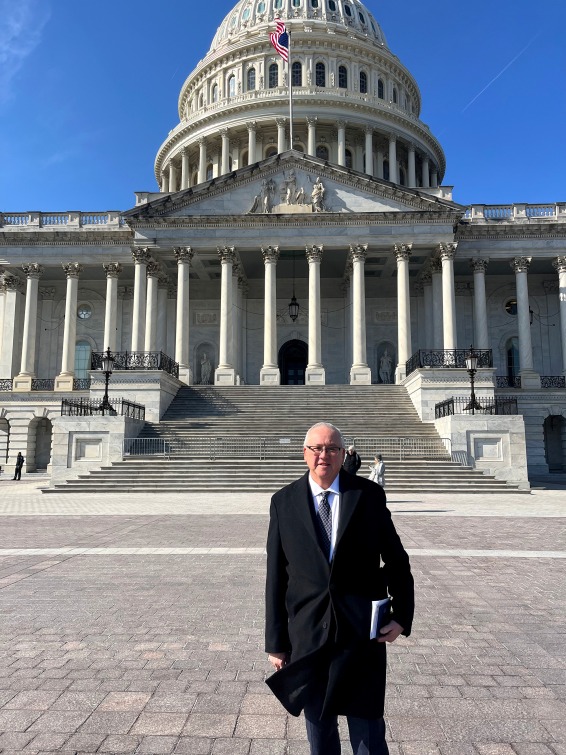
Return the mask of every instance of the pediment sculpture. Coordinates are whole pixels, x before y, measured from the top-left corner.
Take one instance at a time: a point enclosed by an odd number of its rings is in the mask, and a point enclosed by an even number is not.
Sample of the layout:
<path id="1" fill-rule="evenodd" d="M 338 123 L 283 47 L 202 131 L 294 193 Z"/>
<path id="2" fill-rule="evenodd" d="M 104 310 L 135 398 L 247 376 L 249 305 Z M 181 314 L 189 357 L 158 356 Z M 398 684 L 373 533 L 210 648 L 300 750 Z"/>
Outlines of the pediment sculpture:
<path id="1" fill-rule="evenodd" d="M 294 213 L 298 214 L 318 212 L 327 212 L 331 211 L 324 201 L 326 190 L 320 176 L 314 181 L 307 175 L 308 182 L 306 186 L 299 183 L 295 170 L 291 167 L 277 180 L 273 178 L 263 179 L 259 193 L 254 196 L 253 202 L 248 214 Z"/>

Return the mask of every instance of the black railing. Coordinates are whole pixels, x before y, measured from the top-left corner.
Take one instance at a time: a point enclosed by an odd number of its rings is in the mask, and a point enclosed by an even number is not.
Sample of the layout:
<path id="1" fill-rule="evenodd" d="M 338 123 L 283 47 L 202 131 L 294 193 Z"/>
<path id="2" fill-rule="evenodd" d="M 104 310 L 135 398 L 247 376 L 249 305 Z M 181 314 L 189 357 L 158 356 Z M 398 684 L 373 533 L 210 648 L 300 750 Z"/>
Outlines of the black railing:
<path id="1" fill-rule="evenodd" d="M 91 385 L 91 381 L 90 377 L 86 378 L 74 378 L 73 383 L 73 390 L 75 391 L 90 390 Z"/>
<path id="2" fill-rule="evenodd" d="M 175 377 L 178 378 L 179 374 L 179 365 L 173 359 L 163 352 L 124 352 L 111 352 L 114 359 L 113 371 L 128 370 L 162 370 Z M 91 370 L 102 370 L 102 360 L 107 352 L 93 352 L 91 356 Z"/>
<path id="3" fill-rule="evenodd" d="M 478 398 L 476 395 L 474 410 L 474 414 L 487 415 L 518 415 L 518 410 L 517 399 L 513 397 Z M 470 397 L 452 397 L 435 405 L 435 420 L 448 416 L 459 414 L 472 415 L 472 409 Z"/>
<path id="4" fill-rule="evenodd" d="M 455 349 L 453 350 L 418 350 L 406 363 L 406 374 L 408 375 L 417 369 L 426 367 L 437 368 L 461 368 L 466 369 L 466 359 L 470 354 L 470 349 Z M 478 358 L 477 368 L 489 368 L 493 367 L 492 350 L 490 349 L 482 350 L 474 349 L 474 356 Z"/>
<path id="5" fill-rule="evenodd" d="M 518 376 L 496 376 L 496 388 L 521 388 L 521 378 Z"/>
<path id="6" fill-rule="evenodd" d="M 31 391 L 53 391 L 55 384 L 55 379 L 45 379 L 33 378 L 31 384 Z"/>
<path id="7" fill-rule="evenodd" d="M 102 402 L 97 400 L 80 398 L 78 399 L 63 399 L 61 406 L 61 416 L 115 416 L 119 415 L 139 420 L 145 420 L 145 406 L 123 399 L 109 399 L 110 409 L 102 409 Z"/>
<path id="8" fill-rule="evenodd" d="M 562 375 L 560 376 L 541 376 L 541 388 L 548 389 L 562 389 L 566 388 L 566 376 Z"/>
<path id="9" fill-rule="evenodd" d="M 4 392 L 8 392 L 12 391 L 13 385 L 13 380 L 11 379 L 0 379 L 0 391 Z"/>

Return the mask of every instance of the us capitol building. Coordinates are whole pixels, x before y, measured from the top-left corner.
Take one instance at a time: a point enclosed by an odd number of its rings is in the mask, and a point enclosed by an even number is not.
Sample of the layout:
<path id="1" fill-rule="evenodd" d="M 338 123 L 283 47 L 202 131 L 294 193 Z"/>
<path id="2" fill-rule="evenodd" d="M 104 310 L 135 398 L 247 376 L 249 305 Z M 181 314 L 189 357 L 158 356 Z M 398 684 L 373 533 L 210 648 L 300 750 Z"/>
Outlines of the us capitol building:
<path id="1" fill-rule="evenodd" d="M 529 472 L 566 471 L 566 203 L 460 206 L 443 180 L 447 168 L 442 146 L 421 118 L 421 94 L 414 77 L 391 50 L 375 17 L 359 0 L 240 0 L 220 25 L 207 54 L 182 85 L 178 103 L 179 123 L 168 133 L 156 154 L 154 190 L 137 192 L 134 208 L 112 212 L 0 212 L 0 465 L 11 472 L 17 451 L 24 452 L 28 472 L 50 465 L 52 422 L 61 414 L 61 398 L 85 396 L 102 385 L 98 371 L 91 371 L 91 359 L 107 349 L 127 360 L 136 378 L 156 354 L 163 363 L 178 363 L 178 384 L 256 385 L 404 384 L 424 422 L 435 422 L 434 405 L 455 394 L 469 395 L 470 380 L 461 355 L 472 345 L 482 356 L 476 378 L 477 395 L 515 397 L 523 421 Z M 291 73 L 268 40 L 280 16 L 292 37 Z M 293 90 L 293 144 L 290 139 L 288 74 Z M 500 438 L 488 453 L 498 454 L 508 441 Z M 113 373 L 117 392 L 127 373 Z"/>

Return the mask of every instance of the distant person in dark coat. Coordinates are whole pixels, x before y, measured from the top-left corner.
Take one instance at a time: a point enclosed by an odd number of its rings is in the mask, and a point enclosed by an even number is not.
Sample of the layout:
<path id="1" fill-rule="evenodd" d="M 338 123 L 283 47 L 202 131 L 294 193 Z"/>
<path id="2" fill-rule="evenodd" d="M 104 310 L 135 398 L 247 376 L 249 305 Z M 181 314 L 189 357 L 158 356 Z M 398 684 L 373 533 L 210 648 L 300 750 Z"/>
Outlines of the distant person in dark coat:
<path id="1" fill-rule="evenodd" d="M 343 466 L 346 471 L 352 474 L 356 474 L 360 467 L 362 462 L 361 458 L 357 452 L 352 444 L 351 446 L 349 446 L 346 454 L 345 455 L 344 462 Z"/>
<path id="2" fill-rule="evenodd" d="M 337 715 L 346 715 L 354 755 L 388 755 L 383 717 L 386 677 L 386 643 L 410 633 L 414 608 L 413 582 L 409 560 L 394 527 L 382 488 L 362 477 L 350 475 L 343 470 L 344 446 L 340 430 L 327 423 L 319 423 L 309 429 L 304 444 L 304 455 L 309 471 L 301 478 L 280 490 L 272 497 L 267 545 L 266 614 L 265 648 L 275 672 L 266 682 L 290 714 L 297 716 L 304 710 L 311 755 L 339 755 L 341 751 Z M 391 596 L 391 610 L 381 628 L 379 639 L 370 639 L 372 602 Z"/>
<path id="3" fill-rule="evenodd" d="M 14 476 L 13 480 L 21 480 L 21 476 L 23 465 L 25 460 L 21 452 L 18 452 L 16 459 L 15 467 Z"/>

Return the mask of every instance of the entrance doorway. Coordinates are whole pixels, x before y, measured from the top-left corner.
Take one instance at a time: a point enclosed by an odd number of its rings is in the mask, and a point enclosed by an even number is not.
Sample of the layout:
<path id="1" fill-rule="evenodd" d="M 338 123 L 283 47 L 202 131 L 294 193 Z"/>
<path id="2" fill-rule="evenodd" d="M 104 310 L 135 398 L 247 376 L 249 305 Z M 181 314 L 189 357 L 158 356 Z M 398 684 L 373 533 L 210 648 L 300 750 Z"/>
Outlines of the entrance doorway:
<path id="1" fill-rule="evenodd" d="M 305 385 L 305 373 L 308 361 L 308 347 L 306 343 L 297 339 L 293 339 L 285 343 L 279 351 L 279 366 L 282 385 Z"/>
<path id="2" fill-rule="evenodd" d="M 566 471 L 566 419 L 560 415 L 549 415 L 544 422 L 544 432 L 545 454 L 547 464 L 549 468 L 549 472 L 562 472 Z"/>

